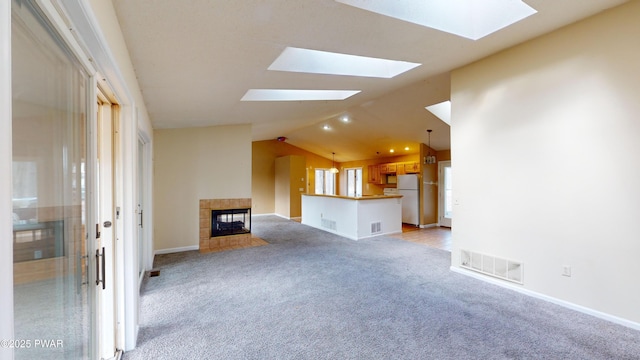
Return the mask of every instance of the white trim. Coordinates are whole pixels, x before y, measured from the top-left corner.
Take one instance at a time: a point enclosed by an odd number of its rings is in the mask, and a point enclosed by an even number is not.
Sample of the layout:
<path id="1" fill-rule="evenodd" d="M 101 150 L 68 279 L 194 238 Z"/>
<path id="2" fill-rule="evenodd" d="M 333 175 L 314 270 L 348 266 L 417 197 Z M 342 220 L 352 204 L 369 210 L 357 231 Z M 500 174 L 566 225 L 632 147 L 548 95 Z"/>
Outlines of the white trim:
<path id="1" fill-rule="evenodd" d="M 430 224 L 424 224 L 419 226 L 419 227 L 424 229 L 429 228 L 437 227 L 440 225 L 437 223 L 432 223 Z"/>
<path id="2" fill-rule="evenodd" d="M 12 99 L 11 66 L 11 1 L 0 1 L 0 173 L 4 174 L 0 179 L 0 239 L 12 239 L 12 184 L 11 180 L 12 166 Z M 14 339 L 13 270 L 13 250 L 11 241 L 0 241 L 0 308 L 4 309 L 0 313 L 0 339 Z M 0 347 L 0 359 L 13 359 L 14 354 L 13 349 L 6 347 Z"/>
<path id="3" fill-rule="evenodd" d="M 275 213 L 269 213 L 257 214 L 253 214 L 252 212 L 252 217 L 257 217 L 274 216 L 280 216 Z"/>
<path id="4" fill-rule="evenodd" d="M 85 45 L 94 65 L 113 92 L 120 107 L 120 162 L 117 166 L 122 184 L 122 202 L 115 205 L 120 207 L 122 222 L 122 245 L 124 281 L 119 296 L 124 297 L 118 300 L 120 304 L 124 303 L 124 340 L 119 336 L 119 343 L 124 342 L 124 351 L 135 349 L 138 332 L 139 294 L 137 278 L 137 259 L 134 241 L 128 241 L 136 236 L 136 223 L 135 206 L 136 200 L 134 187 L 135 183 L 137 136 L 138 119 L 136 104 L 118 63 L 115 58 L 104 35 L 90 2 L 81 0 L 65 0 L 50 0 L 56 2 L 64 11 L 79 38 L 80 43 Z"/>
<path id="5" fill-rule="evenodd" d="M 115 92 L 119 105 L 133 104 L 133 97 L 127 86 L 122 73 L 112 53 L 107 44 L 108 43 L 102 32 L 97 19 L 88 1 L 80 0 L 66 0 L 62 6 L 76 30 L 75 33 L 81 34 L 82 39 L 99 72 L 103 75 L 110 87 Z M 59 3 L 63 1 L 60 0 L 52 0 Z"/>
<path id="6" fill-rule="evenodd" d="M 632 321 L 599 311 L 573 303 L 546 295 L 530 290 L 526 289 L 519 285 L 505 282 L 492 277 L 482 275 L 478 273 L 461 268 L 460 268 L 451 265 L 450 270 L 457 273 L 471 277 L 495 285 L 518 292 L 525 295 L 552 303 L 563 307 L 589 315 L 617 324 L 636 330 L 640 331 L 640 324 Z"/>
<path id="7" fill-rule="evenodd" d="M 444 180 L 445 182 L 444 169 L 447 167 L 451 167 L 451 160 L 438 161 L 438 207 L 437 212 L 438 226 L 451 227 L 452 220 L 450 217 L 447 223 L 449 224 L 441 224 L 446 221 L 442 221 L 444 218 L 445 195 L 444 193 L 445 187 Z"/>
<path id="8" fill-rule="evenodd" d="M 95 74 L 96 70 L 89 58 L 86 50 L 82 47 L 80 39 L 73 33 L 73 29 L 67 25 L 69 19 L 64 19 L 60 11 L 61 7 L 56 7 L 51 1 L 53 0 L 37 0 L 37 3 L 40 8 L 45 14 L 47 18 L 64 41 L 66 46 L 72 51 L 74 55 L 82 65 L 87 72 L 91 75 Z"/>
<path id="9" fill-rule="evenodd" d="M 197 245 L 193 245 L 191 246 L 180 247 L 155 250 L 154 253 L 154 258 L 156 254 L 157 255 L 168 254 L 182 252 L 190 251 L 199 250 L 199 246 Z"/>

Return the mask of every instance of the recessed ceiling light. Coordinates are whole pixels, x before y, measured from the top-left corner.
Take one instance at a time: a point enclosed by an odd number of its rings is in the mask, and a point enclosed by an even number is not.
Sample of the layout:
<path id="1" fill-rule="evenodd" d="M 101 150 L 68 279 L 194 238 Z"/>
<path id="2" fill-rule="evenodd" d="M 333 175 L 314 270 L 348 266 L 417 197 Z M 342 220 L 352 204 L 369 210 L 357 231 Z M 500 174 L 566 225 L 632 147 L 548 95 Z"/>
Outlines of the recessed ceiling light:
<path id="1" fill-rule="evenodd" d="M 341 121 L 345 123 L 348 123 L 350 120 L 348 116 L 345 115 L 341 117 Z"/>
<path id="2" fill-rule="evenodd" d="M 352 96 L 360 92 L 360 90 L 304 90 L 282 89 L 249 89 L 242 98 L 241 101 L 303 101 L 326 100 L 343 100 Z"/>
<path id="3" fill-rule="evenodd" d="M 314 50 L 290 47 L 287 47 L 279 56 L 267 69 L 271 70 L 321 74 L 354 76 L 384 78 L 392 78 L 422 64 L 416 63 L 376 58 Z"/>
<path id="4" fill-rule="evenodd" d="M 394 153 L 396 151 L 394 149 L 390 149 L 390 153 Z"/>
<path id="5" fill-rule="evenodd" d="M 325 130 L 330 130 L 331 129 L 329 125 L 324 125 L 323 128 Z"/>
<path id="6" fill-rule="evenodd" d="M 477 40 L 523 19 L 538 12 L 520 0 L 423 0 L 336 0 L 337 2 L 398 19 L 450 33 L 473 40 Z"/>
<path id="7" fill-rule="evenodd" d="M 411 149 L 409 147 L 405 147 L 404 150 L 407 151 Z"/>
<path id="8" fill-rule="evenodd" d="M 451 114 L 451 101 L 445 101 L 440 103 L 424 107 L 429 111 L 446 123 L 450 126 Z"/>

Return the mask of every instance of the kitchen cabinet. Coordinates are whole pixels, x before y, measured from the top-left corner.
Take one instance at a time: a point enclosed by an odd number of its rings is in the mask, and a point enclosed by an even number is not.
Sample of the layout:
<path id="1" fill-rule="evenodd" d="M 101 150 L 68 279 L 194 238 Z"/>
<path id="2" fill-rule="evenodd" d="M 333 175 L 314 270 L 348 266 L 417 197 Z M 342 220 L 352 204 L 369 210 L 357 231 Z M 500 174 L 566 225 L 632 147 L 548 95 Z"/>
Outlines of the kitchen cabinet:
<path id="1" fill-rule="evenodd" d="M 415 162 L 411 162 L 409 163 L 405 163 L 404 165 L 404 169 L 405 173 L 409 174 L 410 173 L 417 173 L 420 171 L 420 167 L 419 163 Z"/>
<path id="2" fill-rule="evenodd" d="M 380 173 L 383 174 L 395 174 L 397 170 L 397 165 L 394 163 L 388 163 L 386 164 L 381 164 L 380 167 Z"/>
<path id="3" fill-rule="evenodd" d="M 380 184 L 385 184 L 386 182 L 386 177 L 384 176 L 380 176 L 382 175 L 380 171 L 380 165 L 369 165 L 368 168 L 368 181 L 369 183 Z"/>

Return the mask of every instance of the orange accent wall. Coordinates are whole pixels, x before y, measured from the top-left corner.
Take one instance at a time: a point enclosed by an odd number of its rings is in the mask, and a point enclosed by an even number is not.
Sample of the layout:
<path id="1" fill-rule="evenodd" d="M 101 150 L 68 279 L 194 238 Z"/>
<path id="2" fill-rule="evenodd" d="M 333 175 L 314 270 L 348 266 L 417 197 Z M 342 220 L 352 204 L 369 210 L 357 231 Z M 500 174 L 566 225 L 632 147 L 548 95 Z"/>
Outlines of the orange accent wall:
<path id="1" fill-rule="evenodd" d="M 266 140 L 252 142 L 252 214 L 271 214 L 275 213 L 275 178 L 276 174 L 275 169 L 275 160 L 279 157 L 292 155 L 296 155 L 305 157 L 306 163 L 306 189 L 305 193 L 313 192 L 315 179 L 314 172 L 315 168 L 331 168 L 332 164 L 331 160 L 284 142 L 280 142 L 276 140 Z"/>

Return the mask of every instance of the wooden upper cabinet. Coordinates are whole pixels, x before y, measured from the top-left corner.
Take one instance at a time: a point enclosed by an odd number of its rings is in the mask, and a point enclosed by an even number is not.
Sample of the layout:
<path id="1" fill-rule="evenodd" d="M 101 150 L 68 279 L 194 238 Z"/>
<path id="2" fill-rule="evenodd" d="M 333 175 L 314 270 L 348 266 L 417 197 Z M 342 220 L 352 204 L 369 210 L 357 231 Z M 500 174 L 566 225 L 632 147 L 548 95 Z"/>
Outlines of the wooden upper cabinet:
<path id="1" fill-rule="evenodd" d="M 380 165 L 369 165 L 368 168 L 368 181 L 369 183 L 380 184 L 384 184 L 386 179 L 386 177 L 381 176 Z"/>
<path id="2" fill-rule="evenodd" d="M 380 171 L 379 169 L 380 174 L 395 174 L 397 170 L 397 165 L 394 163 L 388 163 L 386 164 L 381 164 L 379 165 L 380 169 Z"/>
<path id="3" fill-rule="evenodd" d="M 420 171 L 420 167 L 418 162 L 413 162 L 409 163 L 405 163 L 404 166 L 405 173 L 417 173 Z"/>
<path id="4" fill-rule="evenodd" d="M 397 169 L 397 165 L 394 163 L 389 163 L 391 164 L 387 164 L 388 169 L 388 173 L 396 173 Z"/>

